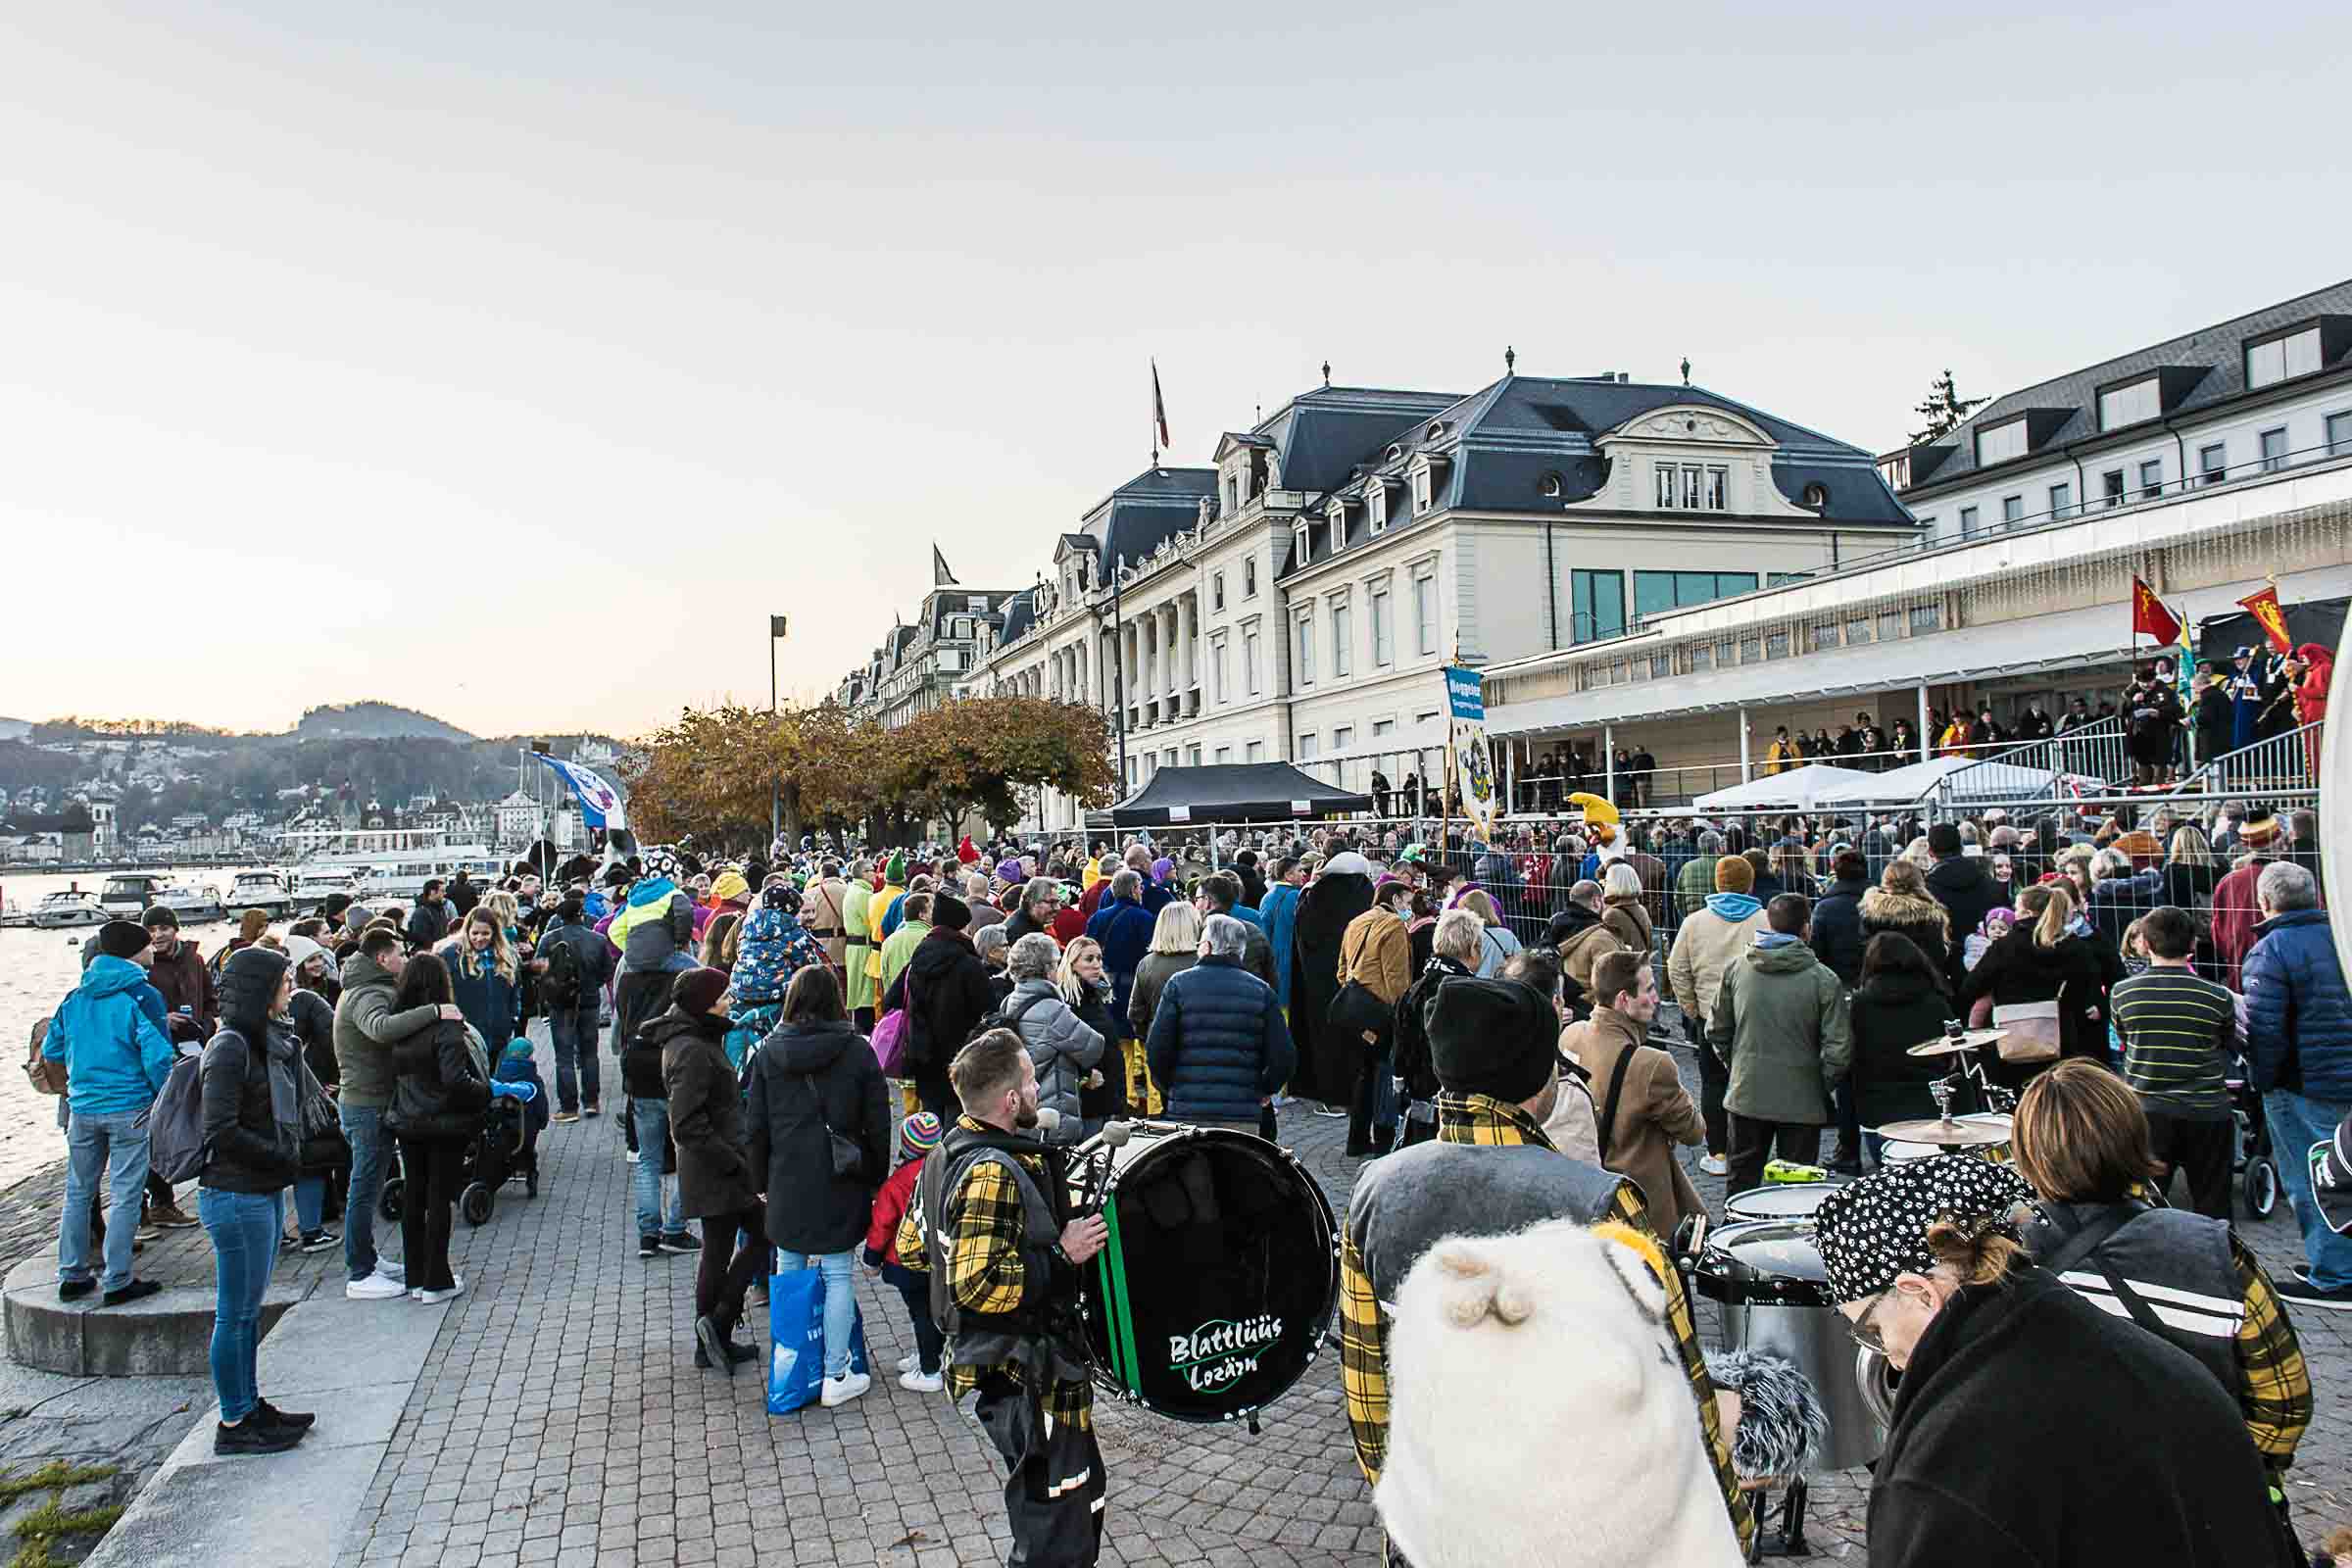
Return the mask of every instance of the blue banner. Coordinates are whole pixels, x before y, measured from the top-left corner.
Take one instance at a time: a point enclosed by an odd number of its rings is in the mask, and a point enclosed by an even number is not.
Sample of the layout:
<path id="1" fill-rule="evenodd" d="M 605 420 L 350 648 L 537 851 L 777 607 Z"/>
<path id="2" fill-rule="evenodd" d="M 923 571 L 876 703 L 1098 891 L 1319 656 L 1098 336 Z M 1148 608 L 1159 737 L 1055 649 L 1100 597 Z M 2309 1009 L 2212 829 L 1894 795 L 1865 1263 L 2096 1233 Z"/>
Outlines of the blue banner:
<path id="1" fill-rule="evenodd" d="M 1445 672 L 1450 715 L 1448 730 L 1448 770 L 1453 801 L 1480 840 L 1492 841 L 1500 805 L 1498 784 L 1492 763 L 1492 755 L 1484 725 L 1483 676 L 1475 669 L 1449 665 Z"/>
<path id="2" fill-rule="evenodd" d="M 1447 666 L 1445 672 L 1451 715 L 1455 719 L 1484 723 L 1483 677 L 1479 671 L 1467 667 Z"/>
<path id="3" fill-rule="evenodd" d="M 626 829 L 625 808 L 619 791 L 592 768 L 543 753 L 536 753 L 537 759 L 552 768 L 574 792 L 580 803 L 583 822 L 590 828 L 604 830 Z"/>

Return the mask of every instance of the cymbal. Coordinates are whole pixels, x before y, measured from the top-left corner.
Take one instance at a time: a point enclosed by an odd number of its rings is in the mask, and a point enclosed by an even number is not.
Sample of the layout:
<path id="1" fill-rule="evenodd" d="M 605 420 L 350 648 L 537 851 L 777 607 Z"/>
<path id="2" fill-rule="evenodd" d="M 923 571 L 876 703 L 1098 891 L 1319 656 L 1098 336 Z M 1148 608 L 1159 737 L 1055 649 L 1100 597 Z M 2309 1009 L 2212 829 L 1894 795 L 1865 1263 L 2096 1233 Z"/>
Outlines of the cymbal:
<path id="1" fill-rule="evenodd" d="M 1907 1054 L 1916 1057 L 1926 1057 L 1943 1054 L 1955 1054 L 1978 1049 L 1995 1046 L 2005 1036 L 2005 1031 L 1997 1029 L 1970 1029 L 1957 1038 L 1940 1037 L 1907 1048 Z"/>
<path id="2" fill-rule="evenodd" d="M 1896 1141 L 1944 1147 L 1968 1147 L 2007 1142 L 2012 1135 L 2008 1127 L 1984 1122 L 1929 1118 L 1889 1123 L 1870 1130 L 1884 1138 Z"/>

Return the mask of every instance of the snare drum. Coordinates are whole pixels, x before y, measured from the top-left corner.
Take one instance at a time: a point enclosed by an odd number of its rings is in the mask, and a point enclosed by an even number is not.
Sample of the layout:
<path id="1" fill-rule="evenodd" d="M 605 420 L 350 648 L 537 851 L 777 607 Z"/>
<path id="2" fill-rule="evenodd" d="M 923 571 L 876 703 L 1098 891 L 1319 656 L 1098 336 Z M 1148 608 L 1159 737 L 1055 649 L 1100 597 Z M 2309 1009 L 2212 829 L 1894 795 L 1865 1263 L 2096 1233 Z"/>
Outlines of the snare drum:
<path id="1" fill-rule="evenodd" d="M 1082 1314 L 1086 1354 L 1099 1386 L 1173 1420 L 1207 1422 L 1244 1418 L 1291 1388 L 1317 1357 L 1339 1295 L 1339 1228 L 1320 1188 L 1289 1152 L 1261 1139 L 1234 1131 L 1142 1122 L 1125 1145 L 1105 1152 L 1109 1167 L 1102 1202 L 1108 1241 L 1083 1275 Z M 1073 1188 L 1083 1188 L 1088 1164 L 1072 1164 Z"/>
<path id="2" fill-rule="evenodd" d="M 1770 1185 L 1742 1192 L 1726 1199 L 1725 1223 L 1777 1219 L 1809 1221 L 1820 1203 L 1839 1186 L 1831 1182 Z"/>

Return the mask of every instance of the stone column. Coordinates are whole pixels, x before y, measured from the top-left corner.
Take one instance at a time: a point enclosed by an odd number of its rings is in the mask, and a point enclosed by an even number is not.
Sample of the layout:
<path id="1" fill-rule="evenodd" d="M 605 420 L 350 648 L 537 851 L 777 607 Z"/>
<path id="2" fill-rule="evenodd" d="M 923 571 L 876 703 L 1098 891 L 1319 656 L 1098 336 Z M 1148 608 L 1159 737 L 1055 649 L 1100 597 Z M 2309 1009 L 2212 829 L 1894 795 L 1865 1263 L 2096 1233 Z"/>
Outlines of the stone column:
<path id="1" fill-rule="evenodd" d="M 1199 613 L 1198 590 L 1183 597 L 1179 604 L 1181 626 L 1181 645 L 1183 652 L 1183 685 L 1188 691 L 1199 684 L 1198 662 Z"/>

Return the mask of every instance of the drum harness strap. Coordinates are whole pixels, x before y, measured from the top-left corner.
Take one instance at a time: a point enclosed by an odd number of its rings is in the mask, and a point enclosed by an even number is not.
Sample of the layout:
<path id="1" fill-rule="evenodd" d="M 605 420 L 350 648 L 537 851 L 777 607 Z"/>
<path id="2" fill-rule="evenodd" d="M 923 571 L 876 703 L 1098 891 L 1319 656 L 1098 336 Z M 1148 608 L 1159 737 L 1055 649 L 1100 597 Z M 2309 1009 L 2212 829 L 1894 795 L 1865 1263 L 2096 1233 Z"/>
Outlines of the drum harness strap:
<path id="1" fill-rule="evenodd" d="M 1073 1271 L 1056 1254 L 1061 1220 L 1020 1155 L 1045 1155 L 1052 1166 L 1058 1163 L 1058 1152 L 1036 1140 L 1000 1133 L 975 1133 L 958 1126 L 950 1130 L 918 1179 L 918 1200 L 928 1232 L 925 1248 L 932 1261 L 930 1288 L 933 1315 L 956 1364 L 976 1367 L 1015 1363 L 1041 1386 L 1048 1381 L 1082 1382 L 1090 1377 L 1086 1365 L 1063 1348 L 1066 1336 L 1061 1317 L 1074 1315 L 1075 1291 L 1031 1292 L 1031 1299 L 1010 1313 L 965 1312 L 955 1300 L 948 1282 L 952 1240 L 940 1228 L 949 1194 L 976 1161 L 989 1158 L 1005 1167 L 1021 1200 L 1024 1261 L 1031 1280 L 1066 1281 Z"/>

